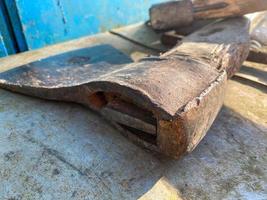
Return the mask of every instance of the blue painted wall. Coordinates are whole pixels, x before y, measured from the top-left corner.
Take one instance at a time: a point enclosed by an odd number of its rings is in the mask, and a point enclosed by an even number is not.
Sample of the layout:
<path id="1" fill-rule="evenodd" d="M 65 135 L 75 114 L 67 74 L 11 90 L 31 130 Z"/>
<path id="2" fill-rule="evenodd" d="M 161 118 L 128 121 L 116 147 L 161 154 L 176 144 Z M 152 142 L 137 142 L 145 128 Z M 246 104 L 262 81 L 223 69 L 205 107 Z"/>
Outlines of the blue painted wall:
<path id="1" fill-rule="evenodd" d="M 9 22 L 6 8 L 3 2 L 3 1 L 0 0 L 0 57 L 6 56 L 7 55 L 16 53 L 17 51 L 15 43 L 16 43 L 14 38 L 12 34 L 12 29 Z"/>
<path id="2" fill-rule="evenodd" d="M 163 0 L 5 0 L 11 17 L 12 24 L 18 43 L 20 50 L 41 48 L 46 45 L 52 44 L 87 35 L 109 30 L 109 29 L 142 21 L 148 20 L 148 9 L 152 4 L 165 1 Z"/>
<path id="3" fill-rule="evenodd" d="M 8 18 L 10 25 L 11 28 L 13 32 L 12 33 L 14 36 L 16 44 L 16 46 L 19 52 L 28 50 L 28 47 L 26 41 L 25 36 L 22 30 L 22 24 L 19 15 L 18 16 L 19 11 L 15 0 L 2 0 L 3 3 L 6 9 L 6 14 Z"/>
<path id="4" fill-rule="evenodd" d="M 0 31 L 0 57 L 3 57 L 8 55 L 7 49 L 5 44 L 4 41 L 3 37 Z"/>

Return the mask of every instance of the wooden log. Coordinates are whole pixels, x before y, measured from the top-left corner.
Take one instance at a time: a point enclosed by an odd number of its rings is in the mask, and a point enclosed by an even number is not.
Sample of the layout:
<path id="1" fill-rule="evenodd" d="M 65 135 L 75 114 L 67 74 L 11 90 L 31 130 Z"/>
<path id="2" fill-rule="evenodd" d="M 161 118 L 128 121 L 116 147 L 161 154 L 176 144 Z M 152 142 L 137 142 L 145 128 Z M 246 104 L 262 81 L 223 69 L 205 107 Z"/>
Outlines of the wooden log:
<path id="1" fill-rule="evenodd" d="M 251 30 L 250 28 L 251 39 L 257 41 L 263 46 L 267 46 L 267 11 L 265 12 L 261 12 L 253 14 L 248 16 L 251 21 Z"/>
<path id="2" fill-rule="evenodd" d="M 194 10 L 194 18 L 197 19 L 210 19 L 219 18 L 230 17 L 241 16 L 250 13 L 252 13 L 260 11 L 267 10 L 267 0 L 204 0 L 206 1 L 200 0 L 193 0 Z"/>
<path id="3" fill-rule="evenodd" d="M 152 6 L 149 11 L 150 15 L 150 19 L 151 25 L 154 29 L 159 30 L 168 30 L 177 28 L 182 26 L 189 25 L 195 20 L 211 19 L 215 19 L 227 17 L 232 17 L 241 16 L 246 14 L 255 12 L 260 11 L 267 10 L 267 0 L 204 0 L 181 0 L 179 1 L 174 1 L 157 4 Z"/>
<path id="4" fill-rule="evenodd" d="M 247 16 L 251 22 L 250 34 L 251 40 L 252 38 L 251 44 L 250 51 L 249 55 L 247 59 L 249 61 L 260 63 L 267 64 L 267 12 L 259 12 L 261 13 L 256 13 L 252 15 Z M 174 47 L 179 42 L 181 37 L 184 35 L 192 34 L 194 32 L 202 28 L 208 24 L 213 23 L 216 21 L 214 20 L 203 20 L 201 21 L 197 21 L 193 22 L 192 26 L 181 27 L 175 31 L 169 31 L 162 34 L 161 39 L 162 44 L 163 44 L 168 47 Z"/>
<path id="5" fill-rule="evenodd" d="M 116 65 L 105 62 L 93 62 L 79 55 L 59 55 L 29 64 L 0 74 L 0 86 L 12 91 L 47 99 L 76 102 L 87 106 L 101 113 L 113 123 L 132 140 L 146 147 L 160 152 L 173 158 L 177 158 L 193 150 L 205 135 L 219 112 L 223 102 L 227 79 L 233 75 L 239 68 L 248 55 L 249 45 L 249 21 L 244 18 L 237 18 L 218 22 L 198 31 L 183 39 L 180 45 L 175 47 L 163 55 L 156 57 L 147 58 L 135 63 L 120 65 Z M 131 106 L 122 106 L 122 102 Z M 122 113 L 121 118 L 118 113 Z"/>
<path id="6" fill-rule="evenodd" d="M 260 63 L 267 64 L 267 46 L 263 46 L 265 47 L 253 48 L 253 46 L 250 50 L 249 56 L 248 56 L 247 60 L 250 61 Z"/>
<path id="7" fill-rule="evenodd" d="M 172 1 L 153 5 L 150 9 L 149 11 L 150 19 L 151 26 L 156 30 L 168 30 L 182 26 L 184 26 L 188 25 L 192 23 L 194 19 L 193 15 L 193 6 L 191 1 L 189 0 L 184 0 L 180 1 Z"/>

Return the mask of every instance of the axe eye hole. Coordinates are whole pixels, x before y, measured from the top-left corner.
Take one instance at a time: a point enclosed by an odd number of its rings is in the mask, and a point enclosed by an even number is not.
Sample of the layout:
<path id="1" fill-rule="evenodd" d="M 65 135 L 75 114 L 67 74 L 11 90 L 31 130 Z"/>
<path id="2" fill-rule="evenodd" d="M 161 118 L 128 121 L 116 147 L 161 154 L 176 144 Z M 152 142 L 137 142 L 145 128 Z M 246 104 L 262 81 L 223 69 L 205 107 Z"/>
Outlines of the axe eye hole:
<path id="1" fill-rule="evenodd" d="M 103 117 L 104 117 L 123 129 L 123 132 L 127 131 L 127 132 L 132 134 L 140 140 L 147 142 L 151 144 L 156 144 L 157 130 L 157 121 L 152 112 L 146 109 L 141 106 L 134 103 L 128 98 L 123 98 L 120 94 L 116 93 L 99 91 L 89 95 L 87 104 L 93 109 L 101 113 Z"/>
<path id="2" fill-rule="evenodd" d="M 123 129 L 134 135 L 138 138 L 148 143 L 155 145 L 157 145 L 157 136 L 155 133 L 154 135 L 138 129 L 122 124 L 118 123 L 119 126 Z"/>
<path id="3" fill-rule="evenodd" d="M 91 107 L 98 110 L 102 108 L 107 105 L 108 101 L 106 99 L 104 92 L 97 92 L 95 93 L 94 93 L 88 97 L 88 100 Z"/>

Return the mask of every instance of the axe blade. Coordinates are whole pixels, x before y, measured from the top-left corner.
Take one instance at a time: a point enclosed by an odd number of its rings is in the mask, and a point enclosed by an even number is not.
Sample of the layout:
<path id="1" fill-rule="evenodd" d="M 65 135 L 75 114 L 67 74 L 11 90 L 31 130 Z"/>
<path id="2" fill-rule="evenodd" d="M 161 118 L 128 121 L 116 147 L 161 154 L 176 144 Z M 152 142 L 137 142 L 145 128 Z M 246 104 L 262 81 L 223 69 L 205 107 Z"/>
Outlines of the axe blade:
<path id="1" fill-rule="evenodd" d="M 217 22 L 207 26 L 183 39 L 180 44 L 161 56 L 144 59 L 134 63 L 129 59 L 117 52 L 104 56 L 104 62 L 98 62 L 91 63 L 93 59 L 88 59 L 88 54 L 79 54 L 74 57 L 67 54 L 62 59 L 61 55 L 32 63 L 14 70 L 0 74 L 0 86 L 10 90 L 47 99 L 69 101 L 76 102 L 87 106 L 95 110 L 111 121 L 124 134 L 135 142 L 150 149 L 158 151 L 172 157 L 177 158 L 193 150 L 205 135 L 218 114 L 223 102 L 227 78 L 231 77 L 239 68 L 248 55 L 249 49 L 249 21 L 241 17 Z M 97 55 L 106 54 L 100 51 Z"/>

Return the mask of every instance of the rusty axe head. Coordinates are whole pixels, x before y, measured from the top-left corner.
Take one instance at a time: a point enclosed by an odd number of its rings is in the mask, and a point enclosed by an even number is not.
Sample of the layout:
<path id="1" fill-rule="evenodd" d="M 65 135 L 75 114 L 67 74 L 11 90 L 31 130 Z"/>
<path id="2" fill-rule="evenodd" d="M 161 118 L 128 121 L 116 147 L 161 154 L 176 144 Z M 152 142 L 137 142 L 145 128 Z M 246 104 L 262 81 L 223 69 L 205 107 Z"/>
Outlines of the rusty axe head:
<path id="1" fill-rule="evenodd" d="M 204 136 L 214 120 L 222 105 L 227 80 L 241 65 L 248 53 L 249 47 L 248 20 L 241 18 L 237 18 L 214 23 L 185 38 L 182 43 L 164 54 L 153 59 L 147 58 L 131 64 L 131 60 L 114 49 L 108 53 L 104 50 L 91 49 L 91 53 L 87 50 L 58 55 L 34 62 L 0 74 L 0 86 L 12 91 L 52 100 L 58 100 L 75 102 L 85 105 L 98 112 L 108 119 L 124 134 L 132 140 L 146 147 L 175 158 L 193 150 Z M 96 59 L 99 55 L 101 59 Z"/>

